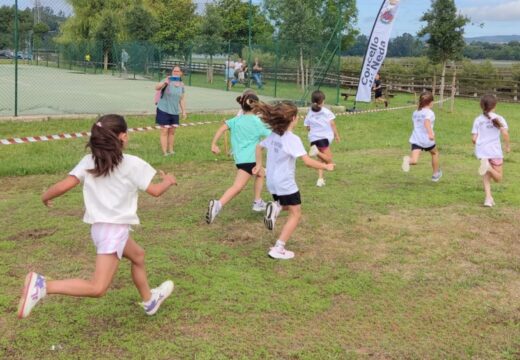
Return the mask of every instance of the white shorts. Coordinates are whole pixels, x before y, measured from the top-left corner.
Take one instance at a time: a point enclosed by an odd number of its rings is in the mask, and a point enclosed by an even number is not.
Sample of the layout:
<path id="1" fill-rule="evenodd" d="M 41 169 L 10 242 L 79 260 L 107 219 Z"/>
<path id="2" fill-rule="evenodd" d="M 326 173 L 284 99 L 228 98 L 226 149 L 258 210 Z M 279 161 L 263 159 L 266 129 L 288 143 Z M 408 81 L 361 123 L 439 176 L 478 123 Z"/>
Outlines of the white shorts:
<path id="1" fill-rule="evenodd" d="M 119 259 L 122 258 L 124 249 L 129 238 L 130 225 L 126 224 L 95 223 L 94 223 L 91 227 L 91 234 L 96 250 L 96 254 L 112 254 L 116 253 Z"/>

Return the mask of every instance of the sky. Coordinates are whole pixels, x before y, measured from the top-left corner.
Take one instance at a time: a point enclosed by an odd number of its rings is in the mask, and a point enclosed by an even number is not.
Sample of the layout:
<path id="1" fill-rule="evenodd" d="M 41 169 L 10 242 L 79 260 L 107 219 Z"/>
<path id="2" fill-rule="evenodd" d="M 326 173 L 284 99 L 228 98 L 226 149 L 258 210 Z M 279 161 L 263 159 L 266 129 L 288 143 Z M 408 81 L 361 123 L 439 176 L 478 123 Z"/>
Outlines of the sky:
<path id="1" fill-rule="evenodd" d="M 472 22 L 465 27 L 465 36 L 470 37 L 490 35 L 520 35 L 520 0 L 455 0 L 456 5 L 460 12 L 470 18 Z M 394 25 L 392 37 L 398 36 L 406 32 L 415 35 L 423 25 L 419 20 L 423 13 L 430 8 L 431 0 L 401 0 L 397 20 Z M 358 27 L 362 33 L 369 35 L 375 18 L 383 0 L 357 0 L 358 14 Z M 63 10 L 68 13 L 69 6 L 65 0 L 39 0 L 43 6 L 50 6 L 58 10 Z M 33 7 L 35 0 L 18 0 L 19 8 Z M 15 0 L 0 0 L 0 5 L 13 5 Z M 212 2 L 210 0 L 193 0 L 198 3 Z M 262 0 L 252 0 L 258 4 Z"/>

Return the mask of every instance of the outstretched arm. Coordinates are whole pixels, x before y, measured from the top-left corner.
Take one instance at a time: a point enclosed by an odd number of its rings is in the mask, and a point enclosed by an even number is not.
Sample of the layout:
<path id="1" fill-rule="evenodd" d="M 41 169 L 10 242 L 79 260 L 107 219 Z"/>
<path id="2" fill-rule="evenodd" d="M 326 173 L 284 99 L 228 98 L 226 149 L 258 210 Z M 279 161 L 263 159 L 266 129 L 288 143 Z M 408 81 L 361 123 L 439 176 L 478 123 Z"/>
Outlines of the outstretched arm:
<path id="1" fill-rule="evenodd" d="M 159 173 L 162 179 L 163 180 L 159 183 L 154 184 L 150 184 L 146 190 L 146 192 L 152 196 L 157 197 L 161 196 L 164 192 L 165 192 L 173 185 L 177 185 L 176 179 L 174 175 L 173 174 L 165 173 L 161 170 Z"/>
<path id="2" fill-rule="evenodd" d="M 336 125 L 334 120 L 330 122 L 334 135 L 335 140 L 338 142 L 342 141 L 340 139 L 340 138 Z"/>
<path id="3" fill-rule="evenodd" d="M 507 129 L 505 128 L 501 128 L 500 130 L 503 138 L 505 142 L 505 149 L 508 154 L 510 151 L 510 137 Z"/>
<path id="4" fill-rule="evenodd" d="M 79 184 L 80 180 L 73 175 L 69 175 L 64 179 L 53 185 L 45 191 L 41 198 L 44 205 L 48 207 L 52 206 L 51 200 L 62 195 L 70 190 Z"/>
<path id="5" fill-rule="evenodd" d="M 307 155 L 303 155 L 301 158 L 306 166 L 309 167 L 316 169 L 320 169 L 330 171 L 334 170 L 335 164 L 331 164 L 323 163 L 313 159 Z"/>
<path id="6" fill-rule="evenodd" d="M 220 138 L 224 133 L 226 131 L 229 129 L 228 125 L 225 123 L 221 125 L 221 126 L 216 132 L 212 141 L 211 147 L 211 151 L 216 154 L 220 153 L 220 150 L 218 146 L 217 147 L 217 143 Z"/>

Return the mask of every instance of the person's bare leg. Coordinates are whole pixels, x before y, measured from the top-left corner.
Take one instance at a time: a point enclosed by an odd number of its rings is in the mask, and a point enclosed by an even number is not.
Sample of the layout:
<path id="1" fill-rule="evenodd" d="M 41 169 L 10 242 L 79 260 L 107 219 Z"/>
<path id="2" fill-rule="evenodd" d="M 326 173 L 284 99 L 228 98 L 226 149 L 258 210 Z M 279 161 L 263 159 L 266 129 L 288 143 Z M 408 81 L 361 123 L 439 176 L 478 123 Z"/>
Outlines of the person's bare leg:
<path id="1" fill-rule="evenodd" d="M 412 165 L 416 165 L 418 162 L 420 156 L 421 150 L 419 149 L 415 149 L 417 150 L 412 150 L 410 156 L 409 164 Z"/>
<path id="2" fill-rule="evenodd" d="M 146 272 L 145 263 L 145 251 L 131 238 L 129 238 L 124 249 L 123 256 L 131 261 L 131 271 L 132 279 L 136 287 L 139 292 L 141 297 L 144 302 L 150 300 L 151 294 Z"/>
<path id="3" fill-rule="evenodd" d="M 489 172 L 488 172 L 481 178 L 483 178 L 483 182 L 485 194 L 485 198 L 487 202 L 490 199 L 492 199 L 491 188 L 491 176 Z"/>
<path id="4" fill-rule="evenodd" d="M 168 145 L 168 137 L 169 129 L 167 128 L 161 128 L 160 131 L 160 137 L 161 147 L 163 154 L 163 155 L 167 155 Z"/>
<path id="5" fill-rule="evenodd" d="M 288 218 L 286 222 L 283 227 L 279 236 L 279 240 L 280 240 L 286 243 L 290 238 L 294 232 L 301 218 L 301 205 L 293 205 L 289 206 L 284 206 L 283 209 L 288 210 L 289 214 Z"/>
<path id="6" fill-rule="evenodd" d="M 246 185 L 251 177 L 251 175 L 245 171 L 238 169 L 235 180 L 232 186 L 228 188 L 219 200 L 220 204 L 223 206 L 226 204 L 237 195 L 239 194 Z"/>
<path id="7" fill-rule="evenodd" d="M 436 147 L 430 151 L 432 158 L 432 166 L 433 174 L 439 173 L 438 172 L 440 167 L 439 164 L 439 152 Z"/>
<path id="8" fill-rule="evenodd" d="M 57 294 L 82 297 L 100 297 L 104 295 L 110 285 L 119 265 L 119 260 L 116 254 L 102 254 L 96 256 L 96 267 L 92 280 L 72 279 L 47 281 L 46 284 L 47 294 Z"/>
<path id="9" fill-rule="evenodd" d="M 262 197 L 261 195 L 264 183 L 264 179 L 263 172 L 262 170 L 262 174 L 255 176 L 254 187 L 254 200 L 257 201 L 262 199 Z"/>
<path id="10" fill-rule="evenodd" d="M 488 171 L 487 174 L 489 174 L 492 179 L 496 182 L 500 182 L 502 180 L 503 176 L 503 169 L 502 165 L 497 166 L 497 165 L 490 164 L 491 166 Z"/>
<path id="11" fill-rule="evenodd" d="M 168 129 L 168 149 L 169 153 L 173 153 L 174 149 L 175 133 L 175 127 L 173 127 Z"/>

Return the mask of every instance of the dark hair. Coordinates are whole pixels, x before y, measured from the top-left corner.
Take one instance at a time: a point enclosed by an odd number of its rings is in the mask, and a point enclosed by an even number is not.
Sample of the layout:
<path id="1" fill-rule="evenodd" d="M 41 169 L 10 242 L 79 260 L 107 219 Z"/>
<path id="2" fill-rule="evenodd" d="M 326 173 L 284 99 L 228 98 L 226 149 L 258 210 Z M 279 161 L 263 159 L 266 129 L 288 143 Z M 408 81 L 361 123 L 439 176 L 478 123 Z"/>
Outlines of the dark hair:
<path id="1" fill-rule="evenodd" d="M 312 104 L 311 109 L 313 112 L 317 112 L 321 111 L 322 107 L 321 105 L 322 105 L 325 99 L 325 95 L 322 91 L 318 90 L 317 90 L 312 93 L 311 98 Z"/>
<path id="2" fill-rule="evenodd" d="M 434 101 L 434 97 L 433 94 L 427 91 L 426 91 L 422 93 L 421 94 L 419 98 L 418 110 L 420 110 L 432 103 Z"/>
<path id="3" fill-rule="evenodd" d="M 500 121 L 498 118 L 491 118 L 489 114 L 495 108 L 497 104 L 497 100 L 495 96 L 490 94 L 486 94 L 481 98 L 480 103 L 481 109 L 483 110 L 483 114 L 489 119 L 490 119 L 495 127 L 499 129 L 503 127 L 504 126 Z"/>
<path id="4" fill-rule="evenodd" d="M 93 125 L 91 129 L 91 135 L 86 147 L 90 148 L 95 165 L 95 169 L 87 170 L 96 177 L 105 176 L 109 175 L 112 170 L 114 170 L 123 159 L 123 143 L 119 137 L 120 133 L 126 133 L 128 128 L 124 117 L 116 114 L 109 114 L 100 117 Z"/>
<path id="5" fill-rule="evenodd" d="M 275 133 L 281 136 L 287 131 L 293 119 L 298 113 L 298 109 L 293 102 L 284 101 L 274 105 L 270 105 L 265 103 L 259 102 L 254 105 L 253 112 L 259 116 L 271 129 Z"/>
<path id="6" fill-rule="evenodd" d="M 240 105 L 243 111 L 248 112 L 252 110 L 254 105 L 254 104 L 258 103 L 259 99 L 255 92 L 252 90 L 246 90 L 242 95 L 236 98 L 236 100 Z"/>

